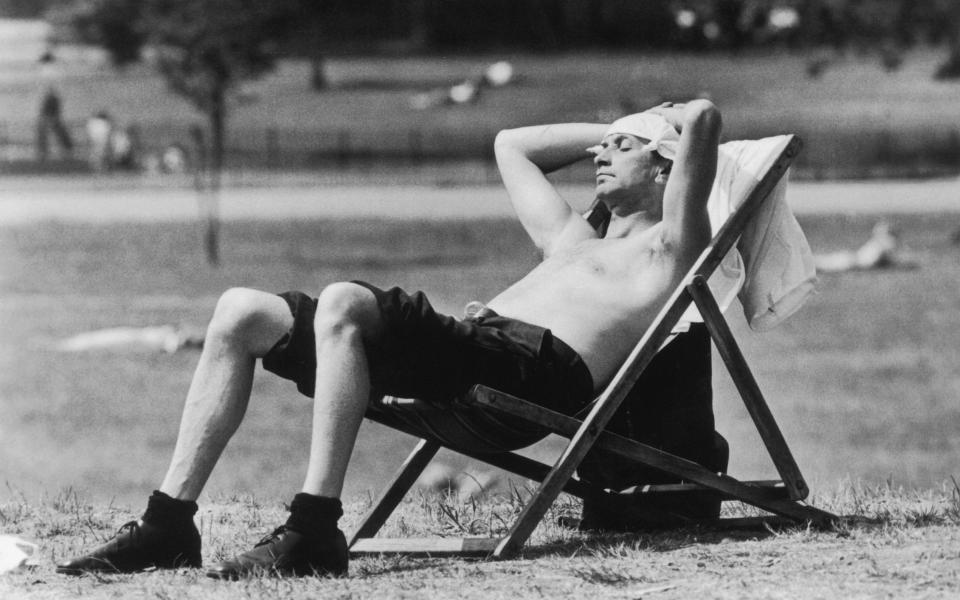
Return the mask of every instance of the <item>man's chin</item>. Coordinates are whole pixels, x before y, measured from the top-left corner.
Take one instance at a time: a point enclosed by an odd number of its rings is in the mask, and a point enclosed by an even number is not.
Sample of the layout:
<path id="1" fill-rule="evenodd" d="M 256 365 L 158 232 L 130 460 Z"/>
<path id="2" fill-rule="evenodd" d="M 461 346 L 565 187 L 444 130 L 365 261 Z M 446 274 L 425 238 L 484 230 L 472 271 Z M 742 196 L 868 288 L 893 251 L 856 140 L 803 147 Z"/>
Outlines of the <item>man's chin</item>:
<path id="1" fill-rule="evenodd" d="M 608 183 L 604 182 L 602 183 L 598 183 L 595 187 L 595 197 L 599 200 L 608 203 L 615 200 L 620 194 L 619 190 L 611 186 Z"/>

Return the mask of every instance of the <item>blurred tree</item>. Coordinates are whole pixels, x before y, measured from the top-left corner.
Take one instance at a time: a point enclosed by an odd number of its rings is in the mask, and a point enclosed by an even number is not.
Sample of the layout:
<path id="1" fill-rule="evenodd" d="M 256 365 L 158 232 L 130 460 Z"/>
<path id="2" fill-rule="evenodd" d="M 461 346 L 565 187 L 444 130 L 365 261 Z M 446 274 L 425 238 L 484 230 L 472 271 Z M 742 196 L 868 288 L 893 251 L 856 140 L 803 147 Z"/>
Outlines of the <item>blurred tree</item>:
<path id="1" fill-rule="evenodd" d="M 960 79 L 960 3 L 956 0 L 934 0 L 940 7 L 945 17 L 942 22 L 942 32 L 948 48 L 948 55 L 943 63 L 937 69 L 935 77 L 939 79 Z"/>
<path id="2" fill-rule="evenodd" d="M 266 3 L 255 0 L 144 0 L 139 3 L 141 11 L 139 26 L 156 53 L 155 63 L 173 90 L 189 100 L 207 117 L 210 136 L 209 188 L 213 194 L 208 201 L 207 257 L 214 265 L 218 260 L 216 194 L 219 188 L 224 156 L 224 144 L 228 113 L 227 95 L 240 81 L 257 77 L 272 69 L 275 58 L 271 48 L 289 26 L 290 4 L 281 0 Z"/>
<path id="3" fill-rule="evenodd" d="M 883 68 L 894 71 L 902 62 L 902 53 L 905 48 L 921 43 L 947 46 L 947 57 L 934 75 L 939 78 L 960 77 L 960 0 L 797 0 L 796 5 L 801 17 L 803 42 L 808 46 L 830 46 L 839 53 L 850 47 L 860 53 L 878 53 Z M 819 73 L 830 60 L 819 54 L 811 64 L 813 73 Z"/>
<path id="4" fill-rule="evenodd" d="M 47 4 L 47 0 L 0 0 L 0 17 L 9 18 L 39 18 L 43 16 Z"/>
<path id="5" fill-rule="evenodd" d="M 281 48 L 287 55 L 301 57 L 310 63 L 310 88 L 316 91 L 326 90 L 330 84 L 326 70 L 326 58 L 332 52 L 375 52 L 381 49 L 378 43 L 389 42 L 392 49 L 403 48 L 416 51 L 428 49 L 434 38 L 434 19 L 437 12 L 438 0 L 292 0 L 284 7 L 278 7 L 278 13 L 286 9 L 287 30 L 291 34 L 281 42 Z"/>
<path id="6" fill-rule="evenodd" d="M 69 14 L 72 23 L 83 38 L 101 45 L 109 51 L 115 63 L 121 65 L 138 59 L 144 47 L 150 48 L 153 62 L 172 90 L 187 99 L 206 117 L 210 143 L 208 185 L 214 199 L 219 186 L 224 157 L 224 144 L 228 114 L 228 95 L 240 81 L 260 76 L 274 67 L 273 47 L 288 31 L 297 13 L 300 0 L 274 0 L 267 2 L 252 0 L 75 0 L 59 4 L 60 15 Z M 209 202 L 207 239 L 208 259 L 213 264 L 218 260 L 216 201 Z"/>
<path id="7" fill-rule="evenodd" d="M 430 45 L 431 39 L 431 20 L 436 11 L 436 4 L 435 0 L 409 0 L 407 8 L 407 14 L 410 22 L 408 39 L 412 48 L 419 50 L 425 49 Z"/>
<path id="8" fill-rule="evenodd" d="M 57 0 L 50 2 L 46 15 L 47 20 L 56 26 L 69 27 L 81 42 L 100 46 L 107 50 L 115 66 L 122 66 L 139 61 L 141 50 L 146 40 L 146 36 L 141 30 L 139 20 L 141 12 L 140 2 L 136 0 Z"/>

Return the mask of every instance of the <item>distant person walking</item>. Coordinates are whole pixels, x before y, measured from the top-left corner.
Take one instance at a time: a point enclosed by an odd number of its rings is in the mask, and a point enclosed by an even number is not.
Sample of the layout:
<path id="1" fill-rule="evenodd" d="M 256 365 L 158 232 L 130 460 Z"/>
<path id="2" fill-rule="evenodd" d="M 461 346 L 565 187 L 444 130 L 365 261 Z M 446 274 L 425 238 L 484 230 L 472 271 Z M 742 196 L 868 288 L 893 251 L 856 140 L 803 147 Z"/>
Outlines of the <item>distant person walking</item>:
<path id="1" fill-rule="evenodd" d="M 62 119 L 62 102 L 60 96 L 54 88 L 50 87 L 46 92 L 41 102 L 37 125 L 37 157 L 40 162 L 46 162 L 50 156 L 50 150 L 49 137 L 52 135 L 61 148 L 64 155 L 68 157 L 72 155 L 73 147 L 73 142 Z"/>
<path id="2" fill-rule="evenodd" d="M 111 131 L 109 138 L 110 162 L 111 166 L 118 169 L 131 170 L 136 169 L 138 165 L 138 136 L 136 127 L 132 126 L 114 126 Z"/>
<path id="3" fill-rule="evenodd" d="M 85 129 L 89 144 L 89 150 L 88 161 L 91 168 L 94 172 L 104 172 L 111 165 L 111 137 L 113 129 L 113 123 L 107 111 L 99 111 L 86 120 Z"/>

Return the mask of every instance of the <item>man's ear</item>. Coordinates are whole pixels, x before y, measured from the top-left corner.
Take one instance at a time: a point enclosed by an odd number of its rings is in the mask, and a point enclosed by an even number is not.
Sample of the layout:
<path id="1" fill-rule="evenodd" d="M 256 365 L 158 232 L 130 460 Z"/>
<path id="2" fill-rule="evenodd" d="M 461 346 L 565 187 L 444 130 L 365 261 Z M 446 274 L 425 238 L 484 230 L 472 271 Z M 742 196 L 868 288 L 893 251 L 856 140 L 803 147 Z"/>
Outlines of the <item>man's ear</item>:
<path id="1" fill-rule="evenodd" d="M 655 181 L 662 184 L 666 182 L 670 174 L 672 169 L 673 163 L 672 161 L 666 160 L 664 164 L 659 167 L 656 176 Z"/>

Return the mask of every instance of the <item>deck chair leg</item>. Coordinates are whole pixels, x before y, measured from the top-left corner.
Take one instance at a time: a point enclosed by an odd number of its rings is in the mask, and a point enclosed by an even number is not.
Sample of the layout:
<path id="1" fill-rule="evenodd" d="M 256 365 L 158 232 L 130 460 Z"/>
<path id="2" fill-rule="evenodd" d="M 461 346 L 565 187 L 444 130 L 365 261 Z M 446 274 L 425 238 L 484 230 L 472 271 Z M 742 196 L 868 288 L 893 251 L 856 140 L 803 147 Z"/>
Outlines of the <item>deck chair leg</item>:
<path id="1" fill-rule="evenodd" d="M 802 500 L 808 496 L 809 491 L 797 464 L 727 324 L 703 276 L 695 276 L 687 288 L 699 310 L 718 350 L 725 363 L 750 415 L 753 420 L 782 479 L 791 499 Z"/>
<path id="2" fill-rule="evenodd" d="M 605 409 L 602 404 L 597 404 L 572 436 L 565 450 L 549 472 L 522 511 L 508 533 L 501 541 L 493 552 L 493 557 L 500 559 L 511 557 L 517 554 L 548 510 L 571 480 L 576 469 L 601 433 L 612 413 L 625 394 L 619 393 L 620 397 Z M 645 368 L 652 358 L 653 353 L 637 358 L 638 372 Z"/>
<path id="3" fill-rule="evenodd" d="M 493 557 L 500 559 L 512 557 L 517 554 L 550 507 L 558 497 L 564 486 L 573 474 L 579 461 L 571 459 L 569 455 L 565 454 L 549 473 L 524 508 L 507 535 L 502 539 L 493 552 Z"/>
<path id="4" fill-rule="evenodd" d="M 358 539 L 372 537 L 376 534 L 395 509 L 440 448 L 439 444 L 432 441 L 421 439 L 417 445 L 397 472 L 392 481 L 381 494 L 373 506 L 363 518 L 360 524 L 351 536 L 348 542 L 348 547 L 352 547 Z"/>

